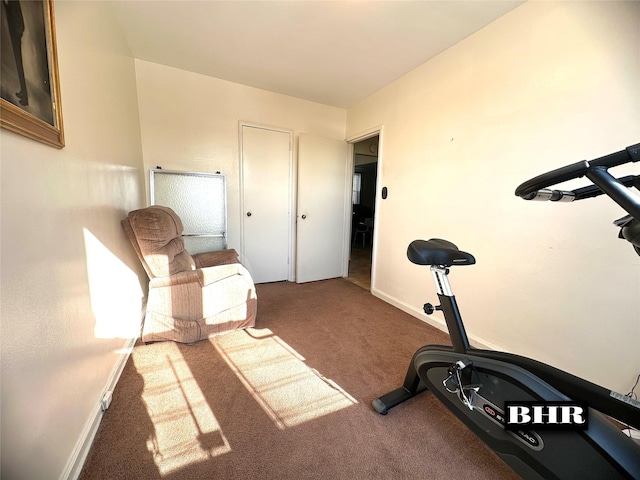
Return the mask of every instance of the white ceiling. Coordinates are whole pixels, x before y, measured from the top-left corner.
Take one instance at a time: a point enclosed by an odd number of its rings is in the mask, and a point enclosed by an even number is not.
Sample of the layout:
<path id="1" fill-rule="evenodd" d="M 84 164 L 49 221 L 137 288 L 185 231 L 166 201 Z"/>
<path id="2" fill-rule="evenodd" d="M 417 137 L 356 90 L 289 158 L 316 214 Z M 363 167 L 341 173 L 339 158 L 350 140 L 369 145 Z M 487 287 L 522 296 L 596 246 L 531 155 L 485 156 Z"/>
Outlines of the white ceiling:
<path id="1" fill-rule="evenodd" d="M 133 57 L 242 84 L 342 108 L 347 108 L 380 89 L 521 4 L 524 0 L 477 0 L 369 1 L 365 0 L 333 1 L 285 1 L 273 0 L 253 1 L 183 0 L 161 1 L 119 0 L 114 4 Z"/>

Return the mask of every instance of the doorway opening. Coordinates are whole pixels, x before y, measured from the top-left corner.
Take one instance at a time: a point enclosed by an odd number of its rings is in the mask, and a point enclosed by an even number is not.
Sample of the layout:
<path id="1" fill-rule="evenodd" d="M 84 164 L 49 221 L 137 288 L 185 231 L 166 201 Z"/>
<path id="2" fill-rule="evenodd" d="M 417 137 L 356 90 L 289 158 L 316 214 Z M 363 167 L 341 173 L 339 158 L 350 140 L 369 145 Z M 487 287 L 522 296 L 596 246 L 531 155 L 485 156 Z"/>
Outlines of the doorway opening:
<path id="1" fill-rule="evenodd" d="M 371 287 L 372 258 L 375 208 L 378 160 L 379 134 L 353 144 L 354 160 L 352 201 L 351 244 L 347 280 L 369 291 Z"/>

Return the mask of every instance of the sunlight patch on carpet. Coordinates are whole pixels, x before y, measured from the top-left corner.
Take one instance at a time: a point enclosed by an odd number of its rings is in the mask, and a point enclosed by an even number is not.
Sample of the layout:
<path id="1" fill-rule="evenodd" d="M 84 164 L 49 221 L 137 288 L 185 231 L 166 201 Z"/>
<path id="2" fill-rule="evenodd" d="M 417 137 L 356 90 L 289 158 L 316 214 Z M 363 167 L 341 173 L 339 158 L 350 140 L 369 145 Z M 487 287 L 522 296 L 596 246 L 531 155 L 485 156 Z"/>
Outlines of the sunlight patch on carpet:
<path id="1" fill-rule="evenodd" d="M 305 359 L 284 341 L 268 329 L 248 329 L 216 338 L 212 343 L 222 357 L 278 428 L 282 430 L 310 421 L 354 405 L 357 401 L 333 381 L 324 377 L 317 371 L 304 364 Z"/>
<path id="2" fill-rule="evenodd" d="M 175 343 L 167 355 L 150 355 L 133 357 L 137 371 L 144 379 L 144 389 L 142 397 L 154 427 L 154 434 L 147 440 L 147 446 L 152 455 L 161 475 L 166 475 L 189 464 L 198 463 L 229 452 L 231 448 L 192 373 Z"/>

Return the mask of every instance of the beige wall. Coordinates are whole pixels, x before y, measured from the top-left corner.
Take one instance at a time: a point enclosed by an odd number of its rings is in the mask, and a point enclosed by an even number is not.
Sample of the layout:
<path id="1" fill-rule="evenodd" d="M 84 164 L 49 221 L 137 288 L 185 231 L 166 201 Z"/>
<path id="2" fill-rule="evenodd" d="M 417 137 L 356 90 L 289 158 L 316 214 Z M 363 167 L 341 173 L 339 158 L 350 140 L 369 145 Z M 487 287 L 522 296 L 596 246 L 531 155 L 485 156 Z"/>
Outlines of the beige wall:
<path id="1" fill-rule="evenodd" d="M 382 123 L 380 187 L 388 186 L 388 200 L 379 200 L 374 293 L 422 318 L 422 303 L 437 300 L 428 269 L 410 264 L 405 255 L 407 245 L 416 238 L 447 238 L 477 256 L 477 266 L 453 269 L 451 280 L 471 335 L 481 342 L 545 361 L 626 394 L 640 370 L 640 259 L 628 244 L 619 239 L 611 222 L 625 213 L 605 197 L 572 204 L 530 203 L 517 199 L 512 192 L 527 178 L 563 165 L 617 151 L 640 140 L 640 2 L 530 2 L 522 6 L 347 111 L 347 138 Z M 443 322 L 438 313 L 428 320 Z"/>
<path id="2" fill-rule="evenodd" d="M 72 466 L 68 463 L 97 413 L 100 399 L 122 355 L 121 350 L 136 333 L 141 317 L 140 269 L 119 223 L 129 210 L 139 207 L 144 200 L 140 136 L 133 61 L 110 9 L 102 2 L 55 2 L 61 89 L 66 147 L 60 151 L 2 129 L 1 133 L 2 229 L 1 271 L 2 305 L 1 343 L 2 353 L 1 401 L 2 407 L 2 478 L 53 479 L 68 474 Z"/>
<path id="3" fill-rule="evenodd" d="M 297 138 L 300 133 L 307 133 L 334 139 L 345 139 L 346 110 L 328 106 L 172 68 L 136 59 L 136 70 L 145 172 L 159 165 L 164 169 L 187 171 L 214 172 L 219 171 L 227 176 L 228 226 L 228 247 L 240 249 L 239 121 L 291 130 L 294 136 L 294 161 L 297 154 Z"/>

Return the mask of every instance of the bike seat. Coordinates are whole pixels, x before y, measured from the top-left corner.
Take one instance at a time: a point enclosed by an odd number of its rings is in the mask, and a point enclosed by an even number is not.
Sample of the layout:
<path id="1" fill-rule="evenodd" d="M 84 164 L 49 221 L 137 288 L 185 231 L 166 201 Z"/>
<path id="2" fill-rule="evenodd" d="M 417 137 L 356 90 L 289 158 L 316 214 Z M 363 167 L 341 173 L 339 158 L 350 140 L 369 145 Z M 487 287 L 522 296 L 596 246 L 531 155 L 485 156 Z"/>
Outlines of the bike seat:
<path id="1" fill-rule="evenodd" d="M 429 240 L 414 240 L 409 246 L 407 250 L 407 257 L 412 263 L 420 265 L 435 265 L 449 267 L 455 265 L 470 265 L 475 264 L 475 258 L 470 254 L 466 252 L 460 251 L 456 245 L 446 240 L 440 239 L 431 239 Z"/>

